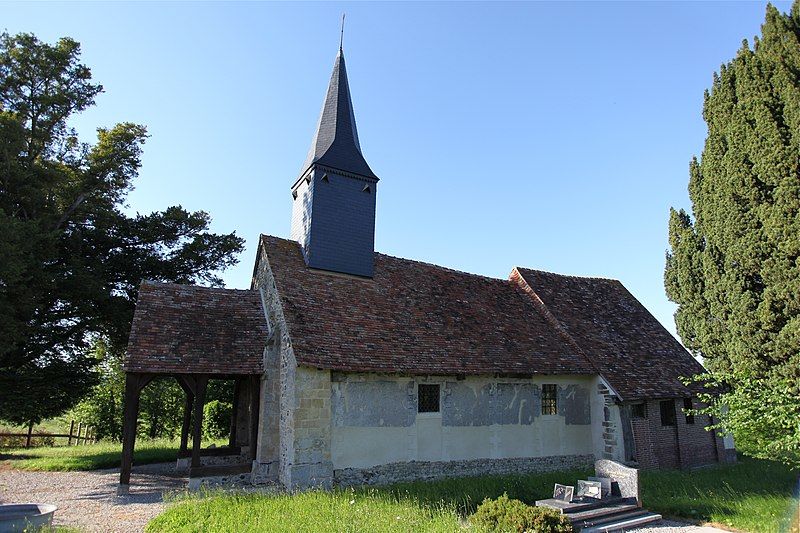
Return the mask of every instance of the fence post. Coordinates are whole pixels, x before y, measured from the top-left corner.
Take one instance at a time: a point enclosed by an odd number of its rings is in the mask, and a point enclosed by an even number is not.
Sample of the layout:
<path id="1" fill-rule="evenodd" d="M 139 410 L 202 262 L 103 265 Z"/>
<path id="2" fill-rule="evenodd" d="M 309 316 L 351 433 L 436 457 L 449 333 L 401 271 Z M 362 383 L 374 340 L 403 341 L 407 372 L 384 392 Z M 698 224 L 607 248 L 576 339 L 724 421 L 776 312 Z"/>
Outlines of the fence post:
<path id="1" fill-rule="evenodd" d="M 30 448 L 31 443 L 31 439 L 33 427 L 33 422 L 31 421 L 28 426 L 27 436 L 26 443 L 26 448 Z"/>
<path id="2" fill-rule="evenodd" d="M 81 435 L 83 427 L 83 422 L 79 422 L 78 429 L 78 431 L 76 441 L 76 445 L 80 445 L 81 443 Z"/>
<path id="3" fill-rule="evenodd" d="M 69 430 L 68 445 L 69 447 L 72 443 L 72 438 L 74 427 L 74 420 L 71 420 L 70 428 Z"/>

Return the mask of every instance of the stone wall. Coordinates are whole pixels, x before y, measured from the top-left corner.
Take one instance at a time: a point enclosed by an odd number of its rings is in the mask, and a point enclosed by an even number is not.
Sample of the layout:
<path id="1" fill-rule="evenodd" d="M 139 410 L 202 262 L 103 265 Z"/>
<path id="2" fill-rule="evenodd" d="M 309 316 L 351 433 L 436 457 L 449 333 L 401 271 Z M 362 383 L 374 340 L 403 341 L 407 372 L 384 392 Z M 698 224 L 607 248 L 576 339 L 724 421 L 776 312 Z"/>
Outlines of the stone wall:
<path id="1" fill-rule="evenodd" d="M 333 471 L 334 484 L 338 486 L 381 485 L 414 480 L 433 480 L 451 477 L 463 477 L 487 475 L 500 475 L 543 472 L 570 469 L 582 468 L 592 465 L 595 459 L 594 454 L 520 458 L 462 460 L 429 462 L 421 461 L 399 462 L 361 469 L 353 468 L 337 469 Z"/>
<path id="2" fill-rule="evenodd" d="M 251 288 L 260 290 L 269 322 L 273 330 L 264 353 L 265 372 L 262 380 L 257 453 L 252 469 L 252 482 L 259 483 L 279 479 L 288 486 L 291 481 L 291 466 L 294 462 L 294 399 L 296 362 L 278 293 L 266 252 L 260 248 Z"/>
<path id="3" fill-rule="evenodd" d="M 331 486 L 333 467 L 331 460 L 331 392 L 330 371 L 297 366 L 294 376 L 293 435 L 293 456 L 288 466 L 288 478 L 284 483 L 288 487 Z"/>

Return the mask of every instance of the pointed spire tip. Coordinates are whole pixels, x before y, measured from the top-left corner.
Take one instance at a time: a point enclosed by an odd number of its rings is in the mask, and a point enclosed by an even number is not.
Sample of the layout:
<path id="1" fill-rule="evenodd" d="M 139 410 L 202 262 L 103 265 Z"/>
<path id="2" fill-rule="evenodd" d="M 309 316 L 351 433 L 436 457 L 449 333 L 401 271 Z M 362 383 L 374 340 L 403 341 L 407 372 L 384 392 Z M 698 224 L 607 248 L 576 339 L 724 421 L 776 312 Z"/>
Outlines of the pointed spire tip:
<path id="1" fill-rule="evenodd" d="M 343 48 L 343 38 L 344 28 L 345 18 L 345 14 L 343 11 L 342 15 L 341 28 L 340 37 L 340 41 L 339 52 L 342 52 Z"/>

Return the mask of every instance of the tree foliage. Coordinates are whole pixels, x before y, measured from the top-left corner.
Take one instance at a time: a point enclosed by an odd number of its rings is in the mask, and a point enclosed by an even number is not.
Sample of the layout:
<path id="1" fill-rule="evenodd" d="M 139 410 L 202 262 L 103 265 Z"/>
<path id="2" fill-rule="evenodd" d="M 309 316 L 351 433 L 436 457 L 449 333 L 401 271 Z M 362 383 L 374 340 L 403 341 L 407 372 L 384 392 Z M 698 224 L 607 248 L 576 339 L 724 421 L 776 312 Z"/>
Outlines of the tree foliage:
<path id="1" fill-rule="evenodd" d="M 734 432 L 739 448 L 754 455 L 800 464 L 800 0 L 796 0 L 790 14 L 783 14 L 769 4 L 761 37 L 756 37 L 752 49 L 745 40 L 733 61 L 723 65 L 705 96 L 703 115 L 709 129 L 701 159 L 691 161 L 689 187 L 693 213 L 671 210 L 665 284 L 668 297 L 679 305 L 675 317 L 678 331 L 686 347 L 703 358 L 710 374 L 704 378 L 724 392 L 706 399 L 712 403 L 708 411 L 719 419 L 720 426 Z"/>
<path id="2" fill-rule="evenodd" d="M 77 402 L 96 381 L 91 346 L 102 338 L 111 353 L 120 354 L 126 344 L 138 288 L 143 280 L 222 284 L 217 272 L 234 264 L 244 242 L 234 234 L 219 235 L 209 232 L 210 217 L 204 212 L 190 212 L 177 205 L 151 214 L 129 216 L 124 212 L 126 196 L 131 190 L 141 164 L 142 147 L 147 137 L 146 127 L 126 122 L 98 130 L 95 144 L 81 142 L 68 119 L 93 105 L 103 86 L 92 82 L 90 69 L 79 62 L 80 44 L 66 37 L 50 45 L 29 34 L 0 35 L 0 258 L 0 418 L 13 423 L 25 423 L 60 414 Z"/>

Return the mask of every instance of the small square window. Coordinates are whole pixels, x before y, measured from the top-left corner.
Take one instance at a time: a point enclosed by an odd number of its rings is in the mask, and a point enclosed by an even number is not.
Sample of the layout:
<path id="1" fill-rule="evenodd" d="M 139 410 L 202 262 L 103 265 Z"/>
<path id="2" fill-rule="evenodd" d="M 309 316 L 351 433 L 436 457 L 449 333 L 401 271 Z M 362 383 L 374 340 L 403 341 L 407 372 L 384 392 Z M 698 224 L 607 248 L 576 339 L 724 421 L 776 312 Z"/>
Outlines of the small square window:
<path id="1" fill-rule="evenodd" d="M 689 398 L 684 398 L 684 409 L 686 424 L 695 424 L 695 419 L 694 415 L 687 412 L 693 409 L 692 400 Z"/>
<path id="2" fill-rule="evenodd" d="M 643 419 L 647 418 L 647 411 L 645 403 L 631 404 L 631 414 L 632 418 L 637 419 Z"/>
<path id="3" fill-rule="evenodd" d="M 662 426 L 676 426 L 676 421 L 675 404 L 674 400 L 668 400 L 666 401 L 660 401 L 660 408 L 661 422 Z"/>
<path id="4" fill-rule="evenodd" d="M 440 384 L 418 384 L 418 413 L 438 413 L 440 410 Z"/>
<path id="5" fill-rule="evenodd" d="M 542 387 L 542 415 L 558 415 L 557 400 L 557 385 L 553 384 L 544 384 Z"/>

